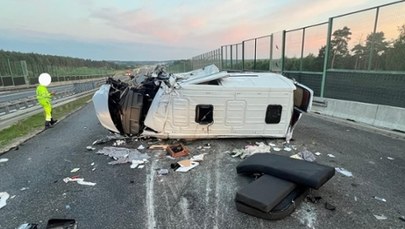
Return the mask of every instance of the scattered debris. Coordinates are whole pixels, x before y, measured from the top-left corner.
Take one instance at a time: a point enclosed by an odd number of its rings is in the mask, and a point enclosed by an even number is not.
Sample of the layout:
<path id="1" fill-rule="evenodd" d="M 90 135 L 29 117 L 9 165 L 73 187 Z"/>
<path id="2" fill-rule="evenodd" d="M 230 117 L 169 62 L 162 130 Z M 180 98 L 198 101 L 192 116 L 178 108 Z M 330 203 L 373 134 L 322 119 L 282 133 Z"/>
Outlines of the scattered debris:
<path id="1" fill-rule="evenodd" d="M 20 189 L 20 191 L 24 191 L 30 189 L 28 187 L 24 187 Z"/>
<path id="2" fill-rule="evenodd" d="M 80 170 L 80 168 L 75 168 L 73 169 L 69 172 L 74 173 Z"/>
<path id="3" fill-rule="evenodd" d="M 319 152 L 315 152 L 315 155 L 320 156 L 322 154 Z"/>
<path id="4" fill-rule="evenodd" d="M 239 157 L 242 159 L 243 159 L 256 153 L 272 152 L 271 151 L 271 146 L 266 144 L 262 142 L 256 142 L 255 145 L 246 145 L 244 149 L 235 149 L 231 152 L 231 156 L 234 157 Z"/>
<path id="5" fill-rule="evenodd" d="M 91 146 L 87 146 L 86 149 L 89 151 L 93 151 L 97 148 L 95 148 Z"/>
<path id="6" fill-rule="evenodd" d="M 375 215 L 374 213 L 374 217 L 378 220 L 385 220 L 388 218 L 386 216 L 382 214 L 383 215 Z"/>
<path id="7" fill-rule="evenodd" d="M 0 163 L 6 162 L 10 159 L 6 158 L 1 158 L 0 161 Z"/>
<path id="8" fill-rule="evenodd" d="M 103 138 L 99 139 L 95 141 L 94 141 L 92 145 L 100 144 L 108 142 L 112 140 L 121 140 L 126 138 L 124 137 L 123 136 L 118 134 L 113 134 L 115 135 L 109 135 Z"/>
<path id="9" fill-rule="evenodd" d="M 280 149 L 282 148 L 275 147 L 273 147 L 273 150 L 277 152 L 282 150 Z"/>
<path id="10" fill-rule="evenodd" d="M 113 144 L 113 146 L 120 146 L 126 144 L 125 140 L 116 140 Z"/>
<path id="11" fill-rule="evenodd" d="M 65 208 L 66 209 L 70 210 L 69 209 L 71 208 L 70 205 L 66 205 Z"/>
<path id="12" fill-rule="evenodd" d="M 305 198 L 310 202 L 316 204 L 320 202 L 321 199 L 322 201 L 322 197 L 320 196 L 315 196 L 309 195 Z"/>
<path id="13" fill-rule="evenodd" d="M 139 164 L 138 169 L 140 169 L 144 168 L 145 165 L 140 165 Z"/>
<path id="14" fill-rule="evenodd" d="M 313 153 L 306 149 L 304 149 L 304 150 L 298 153 L 298 154 L 303 160 L 307 161 L 312 162 L 316 160 L 316 158 Z"/>
<path id="15" fill-rule="evenodd" d="M 358 200 L 356 196 L 354 196 L 354 200 L 357 201 Z"/>
<path id="16" fill-rule="evenodd" d="M 166 150 L 166 148 L 170 145 L 150 145 L 149 148 L 151 150 L 155 150 L 157 149 L 162 150 L 160 149 L 165 150 Z"/>
<path id="17" fill-rule="evenodd" d="M 21 224 L 17 229 L 37 229 L 38 224 L 24 223 L 25 224 Z"/>
<path id="18" fill-rule="evenodd" d="M 393 160 L 395 159 L 391 157 L 387 157 L 388 160 Z"/>
<path id="19" fill-rule="evenodd" d="M 336 157 L 332 154 L 327 154 L 328 157 L 334 158 Z"/>
<path id="20" fill-rule="evenodd" d="M 151 158 L 146 154 L 144 154 L 140 153 L 137 149 L 131 149 L 119 147 L 105 147 L 95 153 L 99 154 L 103 154 L 109 156 L 115 160 L 108 163 L 112 165 L 117 164 L 132 163 L 133 160 L 142 160 Z"/>
<path id="21" fill-rule="evenodd" d="M 145 149 L 146 148 L 142 145 L 138 145 L 140 146 L 136 149 L 141 150 Z"/>
<path id="22" fill-rule="evenodd" d="M 293 154 L 295 155 L 291 155 L 290 158 L 301 160 L 303 160 L 301 156 L 298 154 Z"/>
<path id="23" fill-rule="evenodd" d="M 352 172 L 349 171 L 343 168 L 335 168 L 335 170 L 341 174 L 346 176 L 349 177 L 353 177 Z"/>
<path id="24" fill-rule="evenodd" d="M 199 162 L 203 161 L 204 157 L 204 155 L 207 153 L 203 153 L 198 155 L 193 156 L 190 160 Z"/>
<path id="25" fill-rule="evenodd" d="M 189 155 L 189 151 L 186 147 L 181 144 L 174 144 L 176 145 L 171 145 L 167 147 L 167 151 L 172 157 L 177 158 Z"/>
<path id="26" fill-rule="evenodd" d="M 146 159 L 142 159 L 144 160 L 132 160 L 131 163 L 132 163 L 130 167 L 131 168 L 133 169 L 138 167 L 139 169 L 141 166 L 139 165 L 142 165 L 148 160 Z M 142 167 L 143 168 L 143 166 Z"/>
<path id="27" fill-rule="evenodd" d="M 325 208 L 332 211 L 336 210 L 336 206 L 333 205 L 327 202 L 325 202 Z"/>
<path id="28" fill-rule="evenodd" d="M 405 216 L 400 216 L 399 218 L 400 220 L 405 222 Z"/>
<path id="29" fill-rule="evenodd" d="M 94 186 L 96 185 L 96 183 L 84 181 L 84 178 L 80 178 L 76 177 L 72 178 L 71 177 L 67 177 L 62 180 L 66 183 L 71 182 L 76 182 L 81 185 Z"/>
<path id="30" fill-rule="evenodd" d="M 175 170 L 177 172 L 187 172 L 195 167 L 199 165 L 199 164 L 200 163 L 196 162 L 188 160 L 189 161 L 190 161 L 190 165 L 188 166 L 182 166 L 179 161 L 178 164 L 180 164 L 180 167 Z M 189 164 L 185 162 L 181 164 L 184 164 L 182 165 Z"/>
<path id="31" fill-rule="evenodd" d="M 203 148 L 206 149 L 210 149 L 211 147 L 210 143 L 208 143 L 204 145 Z"/>
<path id="32" fill-rule="evenodd" d="M 4 207 L 5 205 L 6 207 L 6 203 L 7 199 L 11 196 L 6 192 L 0 192 L 0 209 Z"/>
<path id="33" fill-rule="evenodd" d="M 15 195 L 14 195 L 9 198 L 12 199 L 13 199 L 17 196 Z"/>
<path id="34" fill-rule="evenodd" d="M 275 147 L 277 145 L 273 143 L 269 143 L 269 144 L 271 147 Z"/>
<path id="35" fill-rule="evenodd" d="M 386 202 L 386 199 L 384 198 L 379 197 L 375 196 L 373 196 L 374 199 L 384 202 Z"/>
<path id="36" fill-rule="evenodd" d="M 282 150 L 289 152 L 292 150 L 292 149 L 288 147 L 284 147 L 284 149 Z"/>
<path id="37" fill-rule="evenodd" d="M 159 170 L 158 171 L 158 175 L 163 176 L 161 175 L 166 175 L 170 172 L 169 171 L 168 169 L 161 169 Z"/>
<path id="38" fill-rule="evenodd" d="M 96 164 L 93 162 L 92 161 L 91 166 L 94 166 Z"/>

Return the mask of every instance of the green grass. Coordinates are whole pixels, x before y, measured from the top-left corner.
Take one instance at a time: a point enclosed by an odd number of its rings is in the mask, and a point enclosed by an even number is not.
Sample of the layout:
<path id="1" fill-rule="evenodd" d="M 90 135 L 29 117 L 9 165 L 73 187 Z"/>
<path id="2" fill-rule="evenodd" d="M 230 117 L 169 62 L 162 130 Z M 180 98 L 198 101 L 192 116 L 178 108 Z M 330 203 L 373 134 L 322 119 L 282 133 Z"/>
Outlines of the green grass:
<path id="1" fill-rule="evenodd" d="M 7 128 L 0 131 L 0 145 L 4 146 L 12 142 L 18 138 L 26 136 L 30 134 L 34 131 L 44 128 L 44 123 L 45 121 L 43 112 L 19 121 L 15 124 Z M 91 99 L 92 95 L 88 95 L 79 99 L 63 105 L 53 109 L 53 118 L 58 119 L 71 113 L 77 109 L 85 105 L 88 100 Z"/>

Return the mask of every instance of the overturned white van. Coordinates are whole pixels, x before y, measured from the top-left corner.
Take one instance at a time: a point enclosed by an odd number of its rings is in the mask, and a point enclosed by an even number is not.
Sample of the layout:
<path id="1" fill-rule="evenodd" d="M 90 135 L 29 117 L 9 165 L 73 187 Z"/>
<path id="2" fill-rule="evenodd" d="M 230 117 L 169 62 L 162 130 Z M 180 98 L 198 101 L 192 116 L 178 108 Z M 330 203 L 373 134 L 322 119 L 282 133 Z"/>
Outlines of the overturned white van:
<path id="1" fill-rule="evenodd" d="M 311 109 L 313 93 L 310 89 L 279 74 L 259 72 L 234 72 L 220 71 L 214 64 L 201 69 L 181 74 L 164 74 L 160 72 L 154 76 L 146 77 L 138 84 L 132 85 L 111 79 L 97 91 L 93 97 L 93 101 L 98 119 L 104 127 L 114 132 L 126 135 L 137 135 L 161 138 L 182 138 L 186 139 L 207 138 L 231 138 L 260 137 L 291 138 L 293 129 L 303 112 L 307 112 Z"/>

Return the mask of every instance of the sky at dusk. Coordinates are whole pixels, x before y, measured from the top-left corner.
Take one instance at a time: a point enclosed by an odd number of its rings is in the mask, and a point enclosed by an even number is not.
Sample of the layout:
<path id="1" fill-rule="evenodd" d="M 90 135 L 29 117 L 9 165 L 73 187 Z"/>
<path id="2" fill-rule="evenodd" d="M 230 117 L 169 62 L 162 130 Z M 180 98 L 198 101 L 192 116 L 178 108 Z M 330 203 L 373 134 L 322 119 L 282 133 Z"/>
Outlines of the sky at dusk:
<path id="1" fill-rule="evenodd" d="M 84 0 L 0 0 L 0 49 L 8 51 L 31 52 L 45 54 L 76 57 L 97 60 L 129 60 L 133 61 L 154 60 L 188 59 L 192 57 L 228 44 L 239 43 L 243 40 L 270 34 L 275 32 L 297 28 L 327 21 L 329 17 L 393 2 L 384 0 L 254 0 L 188 0 Z"/>

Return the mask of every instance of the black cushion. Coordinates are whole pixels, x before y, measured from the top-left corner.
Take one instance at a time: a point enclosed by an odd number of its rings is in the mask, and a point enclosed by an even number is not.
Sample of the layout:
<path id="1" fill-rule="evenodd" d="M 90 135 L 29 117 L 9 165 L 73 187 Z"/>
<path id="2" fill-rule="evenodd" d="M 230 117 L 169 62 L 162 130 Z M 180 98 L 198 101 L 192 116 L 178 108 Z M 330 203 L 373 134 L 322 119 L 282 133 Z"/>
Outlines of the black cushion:
<path id="1" fill-rule="evenodd" d="M 237 173 L 244 174 L 263 173 L 301 185 L 317 189 L 321 187 L 325 183 L 335 174 L 335 169 L 332 167 L 302 160 L 293 159 L 288 157 L 267 153 L 257 153 L 242 161 L 237 167 Z"/>
<path id="2" fill-rule="evenodd" d="M 296 188 L 296 186 L 294 183 L 284 180 L 268 175 L 263 175 L 258 179 L 254 181 L 237 192 L 235 200 L 249 206 L 257 209 L 264 212 L 268 212 L 272 209 L 284 199 L 290 192 Z"/>

